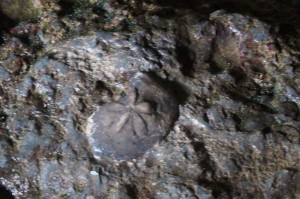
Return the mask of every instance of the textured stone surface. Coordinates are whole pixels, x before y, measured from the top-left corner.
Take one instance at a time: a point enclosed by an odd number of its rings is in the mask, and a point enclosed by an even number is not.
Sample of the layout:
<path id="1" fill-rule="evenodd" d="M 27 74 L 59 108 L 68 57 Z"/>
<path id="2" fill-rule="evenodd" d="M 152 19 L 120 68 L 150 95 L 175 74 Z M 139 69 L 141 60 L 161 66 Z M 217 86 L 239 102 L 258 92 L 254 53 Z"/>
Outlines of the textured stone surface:
<path id="1" fill-rule="evenodd" d="M 272 6 L 267 1 L 215 1 L 210 2 L 194 1 L 98 1 L 91 4 L 79 4 L 72 8 L 64 8 L 65 3 L 49 0 L 42 0 L 46 16 L 37 23 L 6 24 L 0 33 L 0 198 L 19 198 L 124 199 L 129 198 L 178 199 L 207 198 L 211 199 L 248 198 L 282 198 L 295 199 L 299 197 L 300 134 L 299 97 L 299 28 L 295 20 L 286 20 L 297 18 L 297 2 L 270 1 Z M 241 2 L 246 6 L 244 11 Z"/>
<path id="2" fill-rule="evenodd" d="M 142 77 L 136 77 L 140 80 L 135 80 L 135 81 L 133 86 L 126 95 L 117 101 L 106 104 L 99 108 L 91 117 L 87 126 L 87 134 L 96 157 L 101 159 L 101 155 L 106 154 L 110 156 L 113 156 L 118 159 L 131 159 L 136 158 L 142 155 L 156 143 L 166 137 L 172 126 L 178 114 L 178 104 L 170 92 L 162 88 L 163 85 L 159 85 L 148 77 Z"/>
<path id="3" fill-rule="evenodd" d="M 38 0 L 4 0 L 0 2 L 0 10 L 4 15 L 13 20 L 17 22 L 19 22 L 31 20 L 35 20 L 41 17 L 42 11 L 42 5 L 40 1 Z"/>

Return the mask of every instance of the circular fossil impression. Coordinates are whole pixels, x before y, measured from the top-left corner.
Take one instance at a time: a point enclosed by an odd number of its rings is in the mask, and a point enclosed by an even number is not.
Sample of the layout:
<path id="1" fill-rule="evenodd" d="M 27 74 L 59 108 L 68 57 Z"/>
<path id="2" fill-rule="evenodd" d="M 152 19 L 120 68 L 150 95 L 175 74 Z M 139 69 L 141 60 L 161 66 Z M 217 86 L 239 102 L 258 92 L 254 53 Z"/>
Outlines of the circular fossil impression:
<path id="1" fill-rule="evenodd" d="M 166 136 L 178 114 L 178 105 L 177 101 L 168 90 L 164 89 L 156 82 L 148 78 L 143 78 L 132 87 L 126 96 L 117 101 L 106 104 L 98 108 L 96 112 L 89 118 L 87 128 L 87 133 L 94 157 L 98 159 L 103 155 L 123 160 L 132 159 L 142 155 L 156 143 L 161 140 Z"/>

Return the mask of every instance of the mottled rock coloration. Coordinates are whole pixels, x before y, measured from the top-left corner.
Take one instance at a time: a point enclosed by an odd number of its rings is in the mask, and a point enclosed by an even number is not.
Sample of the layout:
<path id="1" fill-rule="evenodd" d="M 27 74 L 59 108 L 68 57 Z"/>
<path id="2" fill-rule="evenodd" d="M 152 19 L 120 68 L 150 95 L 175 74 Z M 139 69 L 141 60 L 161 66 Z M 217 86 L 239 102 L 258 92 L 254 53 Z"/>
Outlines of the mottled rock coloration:
<path id="1" fill-rule="evenodd" d="M 203 1 L 199 0 L 151 0 L 143 1 L 121 0 L 98 0 L 73 4 L 55 0 L 42 0 L 44 16 L 38 21 L 25 21 L 18 24 L 4 18 L 0 22 L 0 198 L 30 199 L 34 198 L 105 199 L 226 199 L 278 198 L 297 199 L 300 193 L 300 142 L 300 59 L 299 46 L 300 30 L 298 26 L 299 10 L 297 1 L 263 0 L 252 1 L 222 0 Z M 13 6 L 12 2 L 31 3 L 35 1 L 14 1 L 2 0 L 0 5 Z M 13 19 L 14 13 L 2 13 L 18 22 L 24 19 Z"/>
<path id="2" fill-rule="evenodd" d="M 42 14 L 42 5 L 40 1 L 38 0 L 3 0 L 1 1 L 0 2 L 0 9 L 1 13 L 8 17 L 8 18 L 17 22 L 19 22 L 38 19 Z"/>

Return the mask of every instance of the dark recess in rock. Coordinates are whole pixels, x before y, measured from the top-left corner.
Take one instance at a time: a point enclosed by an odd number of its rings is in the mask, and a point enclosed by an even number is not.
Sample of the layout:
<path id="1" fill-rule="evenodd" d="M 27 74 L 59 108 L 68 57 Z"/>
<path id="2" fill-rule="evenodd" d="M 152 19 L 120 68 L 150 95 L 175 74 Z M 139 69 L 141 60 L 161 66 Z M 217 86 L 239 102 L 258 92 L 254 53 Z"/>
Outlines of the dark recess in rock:
<path id="1" fill-rule="evenodd" d="M 2 185 L 0 185 L 0 198 L 3 199 L 15 199 L 15 198 L 11 192 L 5 187 Z"/>
<path id="2" fill-rule="evenodd" d="M 2 31 L 0 31 L 0 45 L 4 44 L 5 43 L 4 32 Z"/>
<path id="3" fill-rule="evenodd" d="M 280 2 L 277 0 L 259 0 L 255 1 L 241 0 L 215 0 L 211 2 L 217 7 L 215 8 L 221 9 L 225 9 L 230 12 L 236 12 L 244 14 L 248 14 L 250 13 L 255 16 L 272 23 L 278 23 L 278 22 L 286 24 L 300 24 L 299 20 L 300 14 L 300 6 L 294 6 L 299 4 L 287 3 L 291 1 Z"/>
<path id="4" fill-rule="evenodd" d="M 195 61 L 195 57 L 194 52 L 189 49 L 190 48 L 184 45 L 178 45 L 176 48 L 176 52 L 178 61 L 179 61 L 182 66 L 181 70 L 184 75 L 189 76 L 193 76 L 195 70 L 194 67 Z"/>
<path id="5" fill-rule="evenodd" d="M 0 123 L 4 123 L 7 119 L 8 117 L 9 116 L 4 113 L 0 112 Z"/>
<path id="6" fill-rule="evenodd" d="M 164 6 L 168 6 L 178 8 L 194 8 L 198 6 L 198 5 L 202 5 L 200 4 L 204 2 L 201 0 L 157 0 L 154 2 L 156 2 L 161 5 Z"/>

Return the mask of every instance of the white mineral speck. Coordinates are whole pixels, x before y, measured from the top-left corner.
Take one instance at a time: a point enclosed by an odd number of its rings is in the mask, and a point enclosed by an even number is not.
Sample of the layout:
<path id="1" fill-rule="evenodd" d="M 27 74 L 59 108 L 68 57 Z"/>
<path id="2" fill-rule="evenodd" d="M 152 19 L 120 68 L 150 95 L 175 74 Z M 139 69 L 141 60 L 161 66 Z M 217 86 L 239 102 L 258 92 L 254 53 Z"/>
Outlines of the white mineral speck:
<path id="1" fill-rule="evenodd" d="M 94 176 L 95 176 L 99 175 L 98 172 L 94 171 L 91 171 L 90 174 Z"/>

